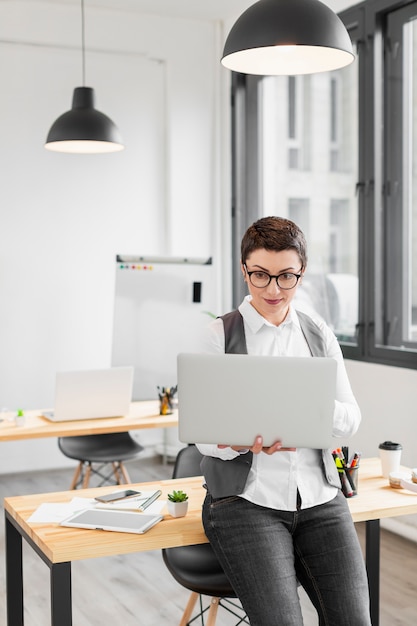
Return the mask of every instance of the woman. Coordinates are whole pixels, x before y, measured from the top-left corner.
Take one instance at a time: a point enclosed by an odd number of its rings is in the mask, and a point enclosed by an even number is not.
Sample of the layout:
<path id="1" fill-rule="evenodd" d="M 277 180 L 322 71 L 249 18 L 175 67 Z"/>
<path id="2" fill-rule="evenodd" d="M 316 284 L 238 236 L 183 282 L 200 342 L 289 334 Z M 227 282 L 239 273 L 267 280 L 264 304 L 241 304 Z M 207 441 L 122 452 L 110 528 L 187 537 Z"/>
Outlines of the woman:
<path id="1" fill-rule="evenodd" d="M 249 450 L 235 446 L 197 444 L 204 457 L 202 464 L 207 490 L 203 511 L 203 522 L 207 537 L 242 603 L 252 626 L 301 626 L 303 622 L 297 587 L 302 584 L 318 613 L 320 626 L 370 626 L 367 576 L 359 543 L 346 501 L 340 490 L 340 482 L 330 450 L 294 449 L 283 448 L 279 440 L 269 447 L 263 447 L 262 432 Z M 209 352 L 236 351 L 256 355 L 311 357 L 325 356 L 334 358 L 338 362 L 333 435 L 348 438 L 357 431 L 361 417 L 346 374 L 341 351 L 335 336 L 325 323 L 296 311 L 291 304 L 307 266 L 306 242 L 302 232 L 292 221 L 278 217 L 267 217 L 257 221 L 245 233 L 241 246 L 241 271 L 249 292 L 237 311 L 216 320 L 209 326 L 207 342 Z M 279 392 L 274 409 L 279 410 Z"/>

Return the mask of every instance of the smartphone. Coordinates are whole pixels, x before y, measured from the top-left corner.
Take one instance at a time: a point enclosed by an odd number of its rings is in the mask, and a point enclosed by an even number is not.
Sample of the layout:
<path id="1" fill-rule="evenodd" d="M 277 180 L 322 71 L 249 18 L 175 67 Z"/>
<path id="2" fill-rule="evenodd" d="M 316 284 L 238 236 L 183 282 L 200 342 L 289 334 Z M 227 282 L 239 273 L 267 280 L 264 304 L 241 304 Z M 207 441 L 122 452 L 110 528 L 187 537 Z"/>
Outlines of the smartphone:
<path id="1" fill-rule="evenodd" d="M 119 500 L 123 499 L 132 498 L 141 495 L 142 492 L 129 489 L 120 491 L 114 492 L 109 494 L 98 496 L 94 499 L 100 502 L 110 502 Z"/>

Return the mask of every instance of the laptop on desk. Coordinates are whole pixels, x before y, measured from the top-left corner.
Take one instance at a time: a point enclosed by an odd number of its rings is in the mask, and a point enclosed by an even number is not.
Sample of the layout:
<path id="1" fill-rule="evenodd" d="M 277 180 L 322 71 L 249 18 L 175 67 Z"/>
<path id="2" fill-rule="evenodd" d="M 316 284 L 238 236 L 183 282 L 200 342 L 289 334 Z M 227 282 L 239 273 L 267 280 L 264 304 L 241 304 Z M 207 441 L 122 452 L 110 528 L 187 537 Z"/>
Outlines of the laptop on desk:
<path id="1" fill-rule="evenodd" d="M 124 416 L 128 413 L 132 399 L 133 379 L 134 367 L 117 367 L 108 369 L 62 372 L 57 372 L 56 379 L 54 412 L 43 411 L 43 416 L 53 422 L 115 417 Z"/>
<path id="2" fill-rule="evenodd" d="M 327 448 L 332 447 L 332 432 L 335 397 L 337 362 L 331 358 L 254 356 L 231 354 L 183 354 L 178 354 L 178 395 L 179 439 L 185 443 L 204 443 L 251 446 L 258 434 L 263 436 L 265 445 L 271 445 L 279 438 L 285 447 Z"/>

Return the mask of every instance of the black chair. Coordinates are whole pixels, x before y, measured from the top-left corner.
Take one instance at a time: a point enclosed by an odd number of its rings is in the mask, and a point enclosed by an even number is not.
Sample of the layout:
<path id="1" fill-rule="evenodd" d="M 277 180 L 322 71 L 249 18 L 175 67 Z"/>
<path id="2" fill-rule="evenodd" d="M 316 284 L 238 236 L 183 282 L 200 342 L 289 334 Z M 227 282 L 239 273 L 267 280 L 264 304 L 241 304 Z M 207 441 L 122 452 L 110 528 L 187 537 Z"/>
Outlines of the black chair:
<path id="1" fill-rule="evenodd" d="M 131 482 L 123 462 L 135 458 L 143 451 L 143 447 L 131 437 L 127 431 L 121 433 L 110 433 L 94 435 L 63 437 L 58 439 L 58 447 L 64 455 L 79 462 L 74 474 L 70 489 L 75 489 L 80 486 L 84 488 L 89 486 L 90 476 L 97 475 L 101 480 L 97 487 L 106 484 L 126 484 Z M 105 470 L 111 464 L 111 470 Z"/>
<path id="2" fill-rule="evenodd" d="M 231 599 L 236 599 L 236 595 L 213 551 L 210 544 L 196 545 L 163 549 L 162 554 L 166 566 L 176 581 L 181 585 L 192 592 L 186 607 L 179 626 L 187 626 L 199 618 L 204 626 L 204 613 L 208 611 L 207 626 L 214 626 L 216 621 L 218 606 L 222 607 L 238 618 L 237 624 L 250 624 L 241 606 Z M 189 445 L 178 452 L 172 478 L 197 476 L 201 474 L 200 463 L 202 456 L 195 445 Z M 200 600 L 200 611 L 196 616 L 192 617 L 197 600 Z M 211 597 L 209 606 L 204 607 L 202 595 Z"/>

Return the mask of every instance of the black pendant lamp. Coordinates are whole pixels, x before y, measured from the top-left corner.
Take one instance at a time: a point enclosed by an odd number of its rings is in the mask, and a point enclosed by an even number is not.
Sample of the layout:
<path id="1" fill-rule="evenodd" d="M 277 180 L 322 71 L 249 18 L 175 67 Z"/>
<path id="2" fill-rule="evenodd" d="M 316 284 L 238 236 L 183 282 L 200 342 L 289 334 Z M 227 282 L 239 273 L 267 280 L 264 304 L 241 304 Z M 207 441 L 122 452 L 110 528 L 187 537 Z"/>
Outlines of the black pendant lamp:
<path id="1" fill-rule="evenodd" d="M 351 40 L 347 31 L 341 20 L 329 7 L 318 0 L 259 0 L 242 14 L 231 29 L 226 41 L 221 62 L 227 68 L 240 73 L 260 75 L 290 75 L 318 73 L 338 69 L 350 64 L 354 59 Z"/>
<path id="2" fill-rule="evenodd" d="M 71 153 L 106 153 L 120 151 L 124 149 L 119 131 L 113 121 L 103 113 L 94 108 L 94 89 L 83 86 L 74 89 L 72 104 L 72 108 L 59 117 L 50 128 L 45 145 L 45 148 L 51 151 Z M 85 85 L 85 38 L 84 15 L 84 0 L 81 0 L 82 26 L 82 51 L 83 73 L 83 85 Z"/>

